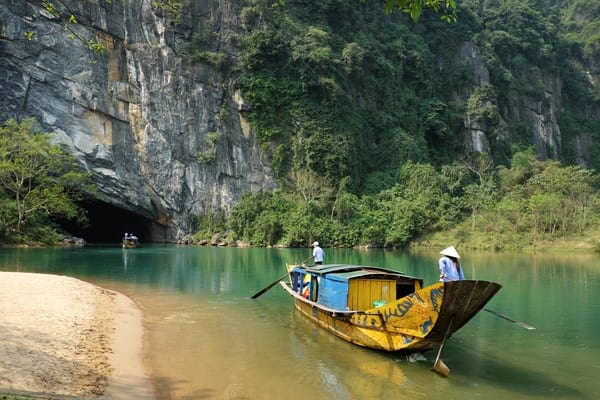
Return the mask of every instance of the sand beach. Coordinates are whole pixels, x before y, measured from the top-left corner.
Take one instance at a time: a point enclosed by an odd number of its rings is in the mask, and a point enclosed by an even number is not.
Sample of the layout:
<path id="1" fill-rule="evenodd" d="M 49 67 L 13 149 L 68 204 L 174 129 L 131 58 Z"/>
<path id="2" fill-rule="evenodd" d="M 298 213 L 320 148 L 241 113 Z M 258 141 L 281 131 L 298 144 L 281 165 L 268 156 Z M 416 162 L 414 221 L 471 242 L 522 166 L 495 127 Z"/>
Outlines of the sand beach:
<path id="1" fill-rule="evenodd" d="M 143 332 L 141 311 L 131 299 L 121 294 L 70 277 L 44 274 L 13 272 L 0 272 L 0 393 L 12 393 L 40 395 L 50 398 L 96 398 L 108 400 L 154 399 L 152 387 L 143 365 Z"/>

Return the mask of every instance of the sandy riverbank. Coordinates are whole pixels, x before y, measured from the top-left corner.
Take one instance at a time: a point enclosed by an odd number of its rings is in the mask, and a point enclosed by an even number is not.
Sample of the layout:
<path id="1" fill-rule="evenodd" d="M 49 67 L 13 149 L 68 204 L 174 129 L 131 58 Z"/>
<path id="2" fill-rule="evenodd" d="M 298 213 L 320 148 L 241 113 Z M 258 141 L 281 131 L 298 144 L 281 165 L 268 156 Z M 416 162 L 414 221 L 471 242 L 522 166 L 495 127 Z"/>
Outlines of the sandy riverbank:
<path id="1" fill-rule="evenodd" d="M 145 373 L 142 361 L 142 317 L 140 311 L 132 300 L 125 296 L 73 278 L 55 275 L 11 272 L 0 272 L 0 372 L 0 391 L 28 392 L 37 394 L 97 398 L 108 400 L 153 399 L 150 382 Z"/>

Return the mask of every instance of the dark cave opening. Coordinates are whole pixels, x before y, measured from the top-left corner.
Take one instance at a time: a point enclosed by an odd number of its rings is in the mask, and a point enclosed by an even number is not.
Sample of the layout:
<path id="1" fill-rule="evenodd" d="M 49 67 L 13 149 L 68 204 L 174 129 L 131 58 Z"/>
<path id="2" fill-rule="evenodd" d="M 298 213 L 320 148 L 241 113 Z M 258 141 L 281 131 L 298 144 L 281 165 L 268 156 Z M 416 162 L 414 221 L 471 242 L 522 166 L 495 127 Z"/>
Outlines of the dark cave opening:
<path id="1" fill-rule="evenodd" d="M 71 221 L 60 221 L 58 222 L 63 230 L 74 236 L 82 238 L 88 243 L 96 244 L 111 243 L 120 243 L 125 233 L 135 234 L 141 242 L 152 243 L 152 233 L 153 221 L 136 213 L 123 209 L 107 203 L 95 200 L 86 200 L 79 205 L 87 211 L 88 223 L 86 226 L 81 226 Z"/>

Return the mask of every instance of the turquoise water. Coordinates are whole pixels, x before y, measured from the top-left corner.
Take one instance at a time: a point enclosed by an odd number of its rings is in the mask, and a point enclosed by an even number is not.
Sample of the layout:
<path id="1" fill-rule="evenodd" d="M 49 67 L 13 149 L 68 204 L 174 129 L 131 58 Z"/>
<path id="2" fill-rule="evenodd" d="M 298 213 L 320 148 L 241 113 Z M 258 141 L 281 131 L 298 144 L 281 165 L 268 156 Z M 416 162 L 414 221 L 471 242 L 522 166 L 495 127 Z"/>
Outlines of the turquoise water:
<path id="1" fill-rule="evenodd" d="M 595 380 L 600 374 L 600 300 L 600 257 L 596 255 L 537 255 L 460 252 L 467 278 L 493 280 L 504 285 L 488 306 L 492 309 L 537 327 L 530 331 L 483 311 L 449 340 L 441 357 L 452 372 L 447 380 L 431 372 L 435 351 L 410 360 L 357 347 L 324 332 L 295 312 L 290 299 L 277 285 L 254 301 L 250 297 L 283 274 L 287 263 L 300 262 L 310 256 L 310 249 L 242 249 L 166 246 L 149 246 L 125 250 L 116 246 L 76 249 L 0 249 L 0 270 L 50 273 L 71 276 L 122 292 L 132 298 L 143 309 L 146 332 L 144 342 L 146 366 L 154 381 L 158 399 L 445 399 L 598 399 L 600 395 Z M 384 266 L 424 278 L 426 284 L 434 282 L 438 277 L 436 251 L 419 254 L 401 252 L 326 249 L 326 262 Z"/>

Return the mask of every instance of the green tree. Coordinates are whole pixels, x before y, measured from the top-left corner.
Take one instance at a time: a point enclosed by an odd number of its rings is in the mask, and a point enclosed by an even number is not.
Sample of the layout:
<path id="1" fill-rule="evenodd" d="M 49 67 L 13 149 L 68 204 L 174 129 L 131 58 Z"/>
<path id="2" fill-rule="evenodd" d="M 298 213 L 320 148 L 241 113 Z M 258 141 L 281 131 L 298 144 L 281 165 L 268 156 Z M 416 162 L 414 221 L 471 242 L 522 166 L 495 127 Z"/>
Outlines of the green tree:
<path id="1" fill-rule="evenodd" d="M 543 170 L 529 179 L 525 186 L 526 193 L 531 193 L 529 205 L 534 204 L 538 214 L 543 214 L 543 219 L 538 217 L 537 222 L 546 222 L 542 225 L 543 231 L 554 235 L 559 228 L 562 234 L 580 233 L 589 221 L 591 196 L 597 192 L 597 177 L 590 171 L 577 166 L 562 166 L 558 161 L 547 161 L 542 164 Z M 541 197 L 544 201 L 539 200 Z"/>
<path id="2" fill-rule="evenodd" d="M 436 13 L 441 12 L 441 18 L 449 22 L 456 22 L 456 0 L 386 0 L 386 6 L 389 13 L 396 8 L 409 15 L 414 22 L 418 21 L 424 9 L 433 9 Z"/>
<path id="3" fill-rule="evenodd" d="M 300 202 L 296 200 L 288 194 L 281 191 L 273 191 L 275 192 L 257 193 L 248 193 L 244 195 L 241 201 L 237 203 L 228 217 L 227 223 L 228 227 L 234 231 L 238 237 L 255 245 L 271 245 L 280 242 L 285 234 L 289 234 L 290 221 L 294 219 L 294 215 L 301 215 L 306 216 L 306 212 L 298 212 L 297 210 L 301 209 Z"/>
<path id="4" fill-rule="evenodd" d="M 529 198 L 527 210 L 529 212 L 531 219 L 532 238 L 534 246 L 539 234 L 549 234 L 552 236 L 555 234 L 559 220 L 558 216 L 560 212 L 560 196 L 553 193 L 536 193 Z"/>
<path id="5" fill-rule="evenodd" d="M 488 207 L 490 207 L 496 203 L 498 195 L 495 185 L 490 181 L 482 184 L 470 184 L 464 188 L 465 198 L 465 203 L 471 214 L 472 230 L 475 230 L 475 225 L 476 219 L 480 212 Z"/>
<path id="6" fill-rule="evenodd" d="M 67 219 L 85 223 L 86 219 L 85 211 L 76 203 L 93 190 L 90 184 L 90 175 L 79 171 L 74 157 L 52 142 L 51 134 L 42 132 L 34 119 L 30 118 L 20 122 L 10 119 L 0 128 L 0 199 L 3 211 L 0 215 L 0 225 L 5 230 L 1 233 L 5 240 L 18 242 L 32 239 L 33 232 L 46 224 L 54 218 Z"/>
<path id="7" fill-rule="evenodd" d="M 436 227 L 447 224 L 448 219 L 453 215 L 454 211 L 440 176 L 432 165 L 408 162 L 401 168 L 399 182 L 391 189 L 379 193 L 380 202 L 386 213 L 389 226 L 386 237 L 386 246 L 393 247 L 404 247 L 413 239 L 424 232 L 431 231 Z"/>
<path id="8" fill-rule="evenodd" d="M 295 170 L 290 173 L 287 183 L 293 192 L 301 196 L 307 209 L 314 206 L 323 207 L 327 200 L 329 200 L 332 196 L 332 189 L 331 185 L 326 178 L 324 178 L 309 170 Z"/>

